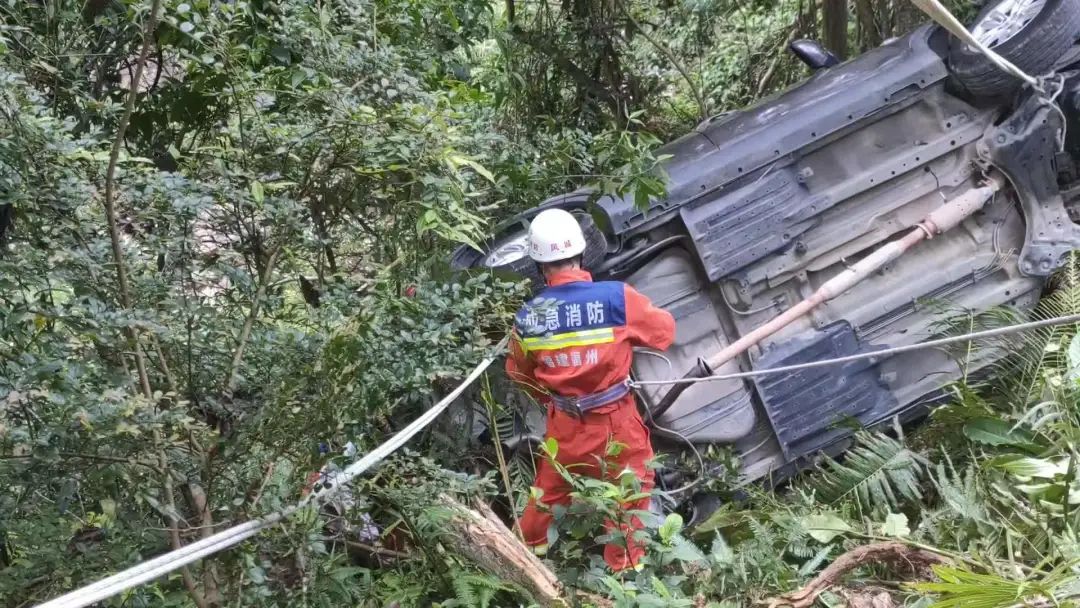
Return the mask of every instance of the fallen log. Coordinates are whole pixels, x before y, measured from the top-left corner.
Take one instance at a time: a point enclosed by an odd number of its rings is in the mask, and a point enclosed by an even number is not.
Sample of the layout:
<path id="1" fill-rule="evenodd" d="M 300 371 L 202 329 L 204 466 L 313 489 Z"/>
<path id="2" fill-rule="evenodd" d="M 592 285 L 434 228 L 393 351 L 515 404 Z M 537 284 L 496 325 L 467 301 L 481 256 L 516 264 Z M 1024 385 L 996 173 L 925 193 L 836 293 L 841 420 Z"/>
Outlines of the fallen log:
<path id="1" fill-rule="evenodd" d="M 525 591 L 541 606 L 564 607 L 569 605 L 564 598 L 563 589 L 557 578 L 505 525 L 486 504 L 478 503 L 471 508 L 444 494 L 440 499 L 454 511 L 448 525 L 453 529 L 441 538 L 442 543 L 489 573 Z"/>

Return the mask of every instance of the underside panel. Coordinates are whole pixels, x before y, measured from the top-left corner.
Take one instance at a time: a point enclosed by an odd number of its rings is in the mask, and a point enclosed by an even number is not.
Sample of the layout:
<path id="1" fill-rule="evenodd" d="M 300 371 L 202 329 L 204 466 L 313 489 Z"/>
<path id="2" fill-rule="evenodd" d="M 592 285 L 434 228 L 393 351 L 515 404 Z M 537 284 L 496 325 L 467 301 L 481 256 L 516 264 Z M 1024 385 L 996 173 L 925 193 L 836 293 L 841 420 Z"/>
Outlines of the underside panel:
<path id="1" fill-rule="evenodd" d="M 789 461 L 820 449 L 851 430 L 842 426 L 848 418 L 858 424 L 869 424 L 895 408 L 896 400 L 880 377 L 875 361 L 866 359 L 840 365 L 799 370 L 788 373 L 755 377 L 755 384 L 785 456 Z M 808 338 L 788 341 L 766 353 L 755 366 L 762 369 L 810 362 L 852 355 L 872 350 L 861 346 L 851 326 L 839 321 Z"/>
<path id="2" fill-rule="evenodd" d="M 709 204 L 684 206 L 681 210 L 682 218 L 694 241 L 710 281 L 715 281 L 788 245 L 811 225 L 807 223 L 797 224 L 792 222 L 792 218 L 824 207 L 825 199 L 811 196 L 801 184 L 792 168 L 777 169 L 762 179 Z"/>
<path id="3" fill-rule="evenodd" d="M 903 108 L 836 139 L 783 165 L 779 162 L 743 186 L 682 206 L 679 211 L 711 281 L 738 274 L 747 284 L 767 279 L 774 284 L 803 269 L 822 266 L 822 255 L 831 258 L 824 266 L 873 244 L 918 220 L 942 200 L 936 191 L 949 185 L 939 175 L 960 183 L 972 174 L 970 144 L 979 138 L 991 117 L 948 95 L 940 84 Z M 890 213 L 914 200 L 933 194 L 916 216 Z M 768 257 L 765 274 L 742 269 Z M 844 205 L 843 215 L 830 212 L 837 205 Z"/>
<path id="4" fill-rule="evenodd" d="M 704 123 L 695 131 L 659 149 L 657 153 L 674 155 L 665 169 L 670 178 L 667 197 L 652 200 L 648 211 L 635 207 L 633 196 L 600 198 L 597 203 L 611 221 L 612 228 L 617 235 L 636 229 L 668 210 L 703 199 L 715 198 L 716 193 L 742 179 L 752 180 L 754 172 L 772 163 L 817 146 L 873 116 L 886 113 L 909 102 L 925 90 L 943 81 L 947 74 L 945 64 L 931 45 L 934 28 L 924 27 L 907 36 L 872 50 L 849 62 L 821 72 L 803 83 L 752 108 L 719 116 Z"/>
<path id="5" fill-rule="evenodd" d="M 697 358 L 720 349 L 728 343 L 717 309 L 709 297 L 710 291 L 701 280 L 689 253 L 680 248 L 670 248 L 629 278 L 628 282 L 659 306 L 671 312 L 676 322 L 676 341 L 666 352 L 650 354 L 640 353 L 635 357 L 634 372 L 636 378 L 644 380 L 659 380 L 679 376 L 696 363 Z M 732 442 L 748 434 L 753 427 L 756 419 L 750 393 L 741 379 L 700 384 L 687 390 L 673 407 L 658 421 L 661 425 L 693 438 L 694 442 Z M 655 403 L 668 388 L 647 387 L 643 394 L 647 402 Z M 732 362 L 717 371 L 721 373 L 738 371 L 737 363 Z"/>

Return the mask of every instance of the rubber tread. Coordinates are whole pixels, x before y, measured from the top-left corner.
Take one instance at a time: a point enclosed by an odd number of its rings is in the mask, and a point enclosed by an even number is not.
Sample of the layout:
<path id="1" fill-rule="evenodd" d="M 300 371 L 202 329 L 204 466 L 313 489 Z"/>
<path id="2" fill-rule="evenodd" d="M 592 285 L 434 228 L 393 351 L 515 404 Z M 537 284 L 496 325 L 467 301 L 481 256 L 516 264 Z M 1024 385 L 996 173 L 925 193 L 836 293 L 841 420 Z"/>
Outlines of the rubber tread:
<path id="1" fill-rule="evenodd" d="M 1080 0 L 1048 0 L 1043 10 L 1027 27 L 1005 43 L 993 49 L 1026 73 L 1038 77 L 1049 71 L 1080 37 Z M 951 71 L 967 92 L 974 97 L 996 99 L 1011 95 L 1020 87 L 1021 81 L 1000 69 L 979 52 L 972 50 L 954 37 L 950 37 L 949 64 Z M 981 11 L 976 22 L 989 12 L 996 2 Z"/>

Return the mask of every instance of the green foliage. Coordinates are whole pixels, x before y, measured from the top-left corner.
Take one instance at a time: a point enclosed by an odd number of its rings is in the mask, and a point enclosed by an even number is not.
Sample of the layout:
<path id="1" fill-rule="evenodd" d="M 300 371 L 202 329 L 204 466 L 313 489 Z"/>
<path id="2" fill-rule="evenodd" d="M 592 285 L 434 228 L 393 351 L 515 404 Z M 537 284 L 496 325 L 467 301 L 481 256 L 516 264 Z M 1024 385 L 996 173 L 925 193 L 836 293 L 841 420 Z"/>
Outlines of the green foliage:
<path id="1" fill-rule="evenodd" d="M 132 83 L 149 2 L 8 2 L 0 5 L 0 203 L 12 206 L 16 219 L 0 253 L 0 497 L 0 597 L 12 605 L 32 605 L 222 527 L 297 501 L 309 474 L 324 465 L 347 465 L 340 448 L 352 441 L 362 450 L 382 440 L 438 398 L 500 338 L 523 289 L 489 276 L 462 281 L 447 275 L 442 261 L 456 244 L 479 245 L 496 220 L 552 195 L 584 186 L 643 205 L 665 191 L 664 161 L 653 149 L 717 110 L 732 108 L 795 81 L 805 70 L 783 52 L 785 39 L 808 22 L 803 4 L 785 1 L 739 5 L 718 1 L 517 3 L 513 23 L 503 4 L 476 0 L 358 0 L 354 2 L 166 0 L 142 82 Z M 925 476 L 919 459 L 898 440 L 869 434 L 846 460 L 826 463 L 814 495 L 756 493 L 750 510 L 726 509 L 707 532 L 689 538 L 680 514 L 641 515 L 648 557 L 643 572 L 611 576 L 596 555 L 602 543 L 627 541 L 603 523 L 628 516 L 622 506 L 644 496 L 631 475 L 601 481 L 572 475 L 576 505 L 558 513 L 552 561 L 562 578 L 624 606 L 742 605 L 798 586 L 867 531 L 968 551 L 1001 576 L 1013 576 L 999 564 L 1015 557 L 1038 567 L 1080 557 L 1074 533 L 1075 331 L 1070 328 L 1026 345 L 1019 357 L 1001 364 L 1012 404 L 966 388 L 958 391 L 973 458 Z M 510 606 L 528 599 L 446 549 L 444 494 L 473 498 L 498 494 L 489 464 L 473 457 L 469 424 L 454 418 L 352 487 L 356 502 L 343 515 L 309 510 L 236 550 L 192 567 L 190 587 L 178 575 L 140 587 L 114 605 L 345 606 Z M 113 186 L 120 254 L 115 258 L 103 202 L 108 162 L 118 125 L 130 118 Z M 394 558 L 356 551 L 348 522 L 369 521 L 381 532 L 371 543 Z M 507 465 L 519 501 L 533 473 L 531 457 L 519 449 Z M 1045 313 L 1078 308 L 1075 293 L 1051 298 Z M 512 437 L 513 416 L 491 409 L 500 437 Z M 132 86 L 139 92 L 129 118 L 122 104 Z M 120 264 L 128 277 L 127 297 L 116 283 Z"/>
<path id="2" fill-rule="evenodd" d="M 826 459 L 822 470 L 809 485 L 819 499 L 828 504 L 835 504 L 842 501 L 851 501 L 862 511 L 869 513 L 898 508 L 905 502 L 917 502 L 922 496 L 920 481 L 924 465 L 920 457 L 908 449 L 902 441 L 884 435 L 861 432 L 856 435 L 856 444 L 847 452 L 842 461 Z"/>
<path id="3" fill-rule="evenodd" d="M 838 542 L 820 542 L 821 532 L 827 527 L 829 540 L 834 539 L 836 526 L 848 526 L 843 520 L 826 522 L 821 516 L 820 506 L 797 501 L 790 503 L 763 494 L 754 497 L 754 511 L 730 512 L 727 518 L 714 518 L 715 531 L 708 556 L 710 567 L 709 585 L 717 591 L 718 597 L 729 598 L 739 602 L 761 600 L 776 592 L 791 589 L 801 578 L 814 572 L 838 549 Z"/>
<path id="4" fill-rule="evenodd" d="M 633 504 L 651 496 L 641 491 L 640 482 L 630 470 L 617 471 L 612 462 L 601 460 L 597 477 L 583 475 L 555 460 L 558 449 L 557 442 L 550 438 L 542 448 L 547 462 L 570 484 L 570 504 L 552 506 L 553 522 L 548 532 L 547 557 L 559 565 L 559 577 L 568 585 L 603 595 L 621 607 L 688 606 L 693 605 L 686 594 L 688 587 L 687 575 L 698 571 L 709 562 L 705 552 L 684 534 L 682 517 L 674 513 L 661 518 L 648 511 L 632 510 Z M 646 551 L 638 569 L 612 575 L 600 556 L 604 545 L 609 544 L 625 548 L 629 542 L 639 543 Z M 631 533 L 632 519 L 638 519 L 643 527 Z M 609 455 L 617 454 L 619 444 L 612 444 L 608 450 Z"/>
<path id="5" fill-rule="evenodd" d="M 481 276 L 448 286 L 422 280 L 415 285 L 415 296 L 403 297 L 382 290 L 359 300 L 357 313 L 328 336 L 321 353 L 303 376 L 307 382 L 285 384 L 278 389 L 279 403 L 262 411 L 261 432 L 270 437 L 288 437 L 288 429 L 330 439 L 329 432 L 335 430 L 350 441 L 377 439 L 383 430 L 393 429 L 393 420 L 410 420 L 439 397 L 438 392 L 450 388 L 487 354 L 491 337 L 506 333 L 506 324 L 522 293 L 518 286 Z"/>
<path id="6" fill-rule="evenodd" d="M 1054 605 L 1058 603 L 1058 592 L 1069 583 L 1074 581 L 1075 577 L 1066 572 L 1059 572 L 1026 580 L 1012 580 L 993 574 L 979 574 L 955 568 L 938 566 L 933 570 L 941 582 L 921 583 L 911 586 L 918 591 L 938 594 L 942 598 L 931 605 L 936 608 L 1004 608 L 1017 605 L 1036 605 L 1041 604 Z"/>
<path id="7" fill-rule="evenodd" d="M 542 167 L 563 151 L 532 140 L 524 151 L 496 126 L 490 95 L 450 76 L 470 45 L 489 32 L 487 2 L 235 2 L 167 2 L 119 161 L 115 185 L 119 237 L 132 305 L 124 308 L 102 203 L 107 161 L 138 49 L 147 6 L 137 3 L 6 3 L 0 69 L 0 204 L 13 206 L 17 221 L 0 260 L 0 482 L 8 490 L 0 499 L 0 596 L 15 603 L 35 603 L 167 549 L 173 520 L 184 544 L 212 525 L 239 520 L 298 500 L 307 473 L 326 460 L 315 452 L 319 443 L 371 445 L 396 428 L 487 352 L 515 305 L 519 288 L 486 277 L 451 286 L 439 262 L 456 243 L 476 243 L 486 235 L 486 215 L 551 194 L 551 181 L 515 181 L 518 167 Z M 361 571 L 319 539 L 324 521 L 312 520 L 285 535 L 259 538 L 250 562 L 229 556 L 195 568 L 196 590 L 184 590 L 175 578 L 139 589 L 131 601 L 183 606 L 199 593 L 216 603 L 270 605 L 293 594 L 314 602 L 363 603 L 395 579 Z M 149 396 L 139 389 L 135 349 L 147 360 Z M 604 161 L 615 170 L 631 152 Z M 123 334 L 134 327 L 137 345 Z"/>
<path id="8" fill-rule="evenodd" d="M 826 544 L 843 534 L 852 531 L 852 528 L 841 518 L 834 514 L 825 512 L 826 513 L 817 513 L 806 517 L 803 522 L 809 534 L 812 538 L 820 543 Z"/>
<path id="9" fill-rule="evenodd" d="M 452 582 L 456 595 L 455 599 L 444 602 L 440 605 L 446 608 L 486 608 L 490 605 L 492 600 L 499 592 L 507 591 L 511 588 L 501 584 L 491 577 L 468 573 L 457 573 L 453 575 Z"/>

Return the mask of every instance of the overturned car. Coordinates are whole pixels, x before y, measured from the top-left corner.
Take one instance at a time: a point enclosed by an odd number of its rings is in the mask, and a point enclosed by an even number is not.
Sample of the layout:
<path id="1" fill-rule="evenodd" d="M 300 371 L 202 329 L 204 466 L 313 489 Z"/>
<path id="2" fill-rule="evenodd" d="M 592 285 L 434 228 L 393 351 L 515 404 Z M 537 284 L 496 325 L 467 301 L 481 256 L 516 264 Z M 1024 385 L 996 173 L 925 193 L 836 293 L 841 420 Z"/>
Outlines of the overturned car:
<path id="1" fill-rule="evenodd" d="M 971 29 L 976 38 L 1028 73 L 1043 76 L 1041 92 L 1009 76 L 938 27 L 926 26 L 840 65 L 804 46 L 795 49 L 816 71 L 807 81 L 750 109 L 718 115 L 658 151 L 667 155 L 668 195 L 641 209 L 629 198 L 598 197 L 587 189 L 555 197 L 499 227 L 482 252 L 467 248 L 457 250 L 451 264 L 459 269 L 489 268 L 539 279 L 525 247 L 528 220 L 544 208 L 559 207 L 578 213 L 590 244 L 585 263 L 597 279 L 625 280 L 675 316 L 677 340 L 667 353 L 639 353 L 632 372 L 638 381 L 676 378 L 810 295 L 824 283 L 905 234 L 935 210 L 980 188 L 991 173 L 1001 176 L 1002 188 L 956 225 L 891 260 L 853 286 L 711 372 L 724 374 L 843 356 L 929 340 L 957 310 L 980 311 L 1003 305 L 1029 310 L 1038 302 L 1047 279 L 1080 244 L 1080 227 L 1074 221 L 1080 187 L 1080 0 L 1003 0 L 984 7 Z M 657 410 L 668 388 L 652 385 L 642 392 L 642 406 L 657 414 L 655 423 L 696 444 L 733 445 L 749 480 L 794 470 L 816 454 L 839 450 L 852 431 L 840 422 L 853 419 L 868 427 L 926 404 L 963 370 L 941 350 L 925 350 L 792 373 L 696 384 Z M 990 362 L 986 357 L 967 362 L 968 373 Z"/>

